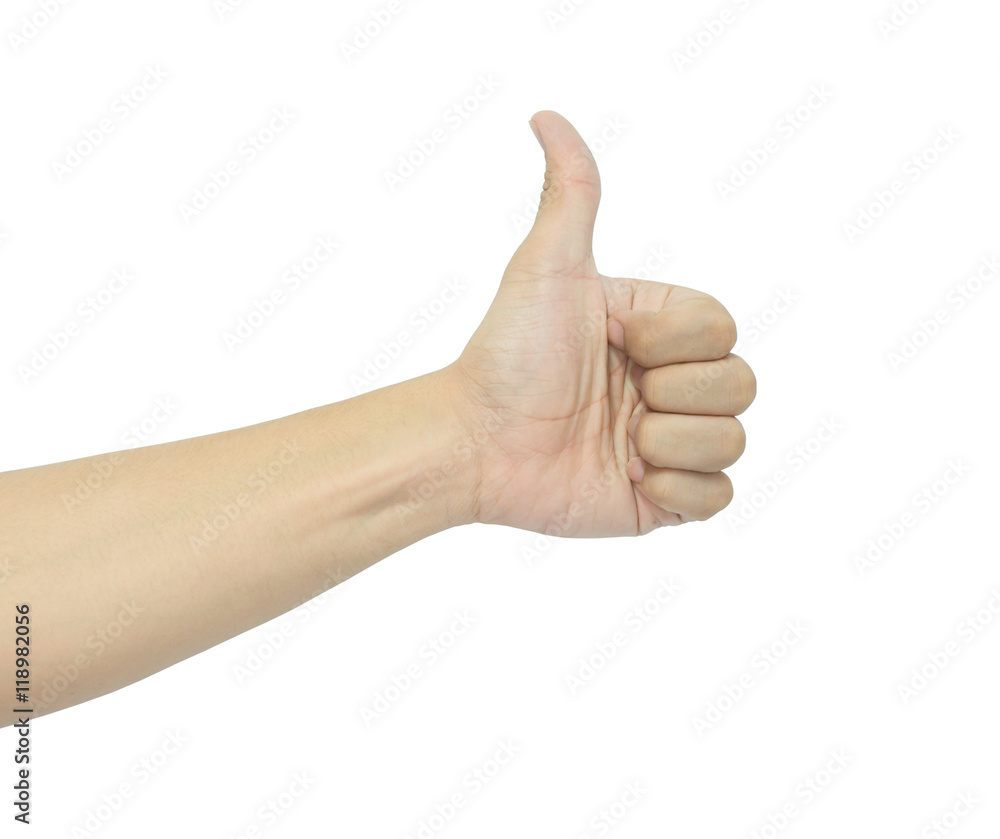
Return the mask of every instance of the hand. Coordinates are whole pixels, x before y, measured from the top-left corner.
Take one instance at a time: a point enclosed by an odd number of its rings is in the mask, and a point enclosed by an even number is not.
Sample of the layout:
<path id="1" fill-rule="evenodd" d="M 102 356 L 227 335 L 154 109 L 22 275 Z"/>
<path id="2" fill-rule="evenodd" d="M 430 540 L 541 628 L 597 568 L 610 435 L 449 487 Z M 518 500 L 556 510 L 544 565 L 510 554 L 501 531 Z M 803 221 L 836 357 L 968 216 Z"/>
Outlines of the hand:
<path id="1" fill-rule="evenodd" d="M 600 178 L 593 155 L 575 129 L 560 115 L 547 110 L 536 114 L 531 123 L 545 152 L 546 175 L 535 225 L 509 262 L 491 309 L 451 370 L 470 429 L 490 429 L 489 439 L 478 448 L 476 519 L 565 536 L 616 536 L 644 534 L 660 526 L 707 519 L 729 504 L 734 489 L 722 470 L 736 461 L 745 449 L 745 434 L 736 416 L 747 408 L 755 396 L 756 381 L 746 362 L 729 353 L 736 341 L 736 325 L 726 309 L 711 296 L 681 286 L 606 277 L 598 272 L 592 252 L 592 237 L 600 196 Z"/>

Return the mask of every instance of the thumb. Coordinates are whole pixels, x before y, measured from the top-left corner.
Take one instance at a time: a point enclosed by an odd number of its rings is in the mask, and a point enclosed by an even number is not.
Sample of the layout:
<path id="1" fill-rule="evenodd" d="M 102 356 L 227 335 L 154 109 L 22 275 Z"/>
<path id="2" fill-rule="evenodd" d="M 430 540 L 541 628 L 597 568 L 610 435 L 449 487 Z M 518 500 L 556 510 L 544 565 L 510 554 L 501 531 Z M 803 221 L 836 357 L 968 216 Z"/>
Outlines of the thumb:
<path id="1" fill-rule="evenodd" d="M 529 122 L 545 154 L 546 171 L 538 214 L 525 242 L 532 253 L 544 258 L 551 268 L 572 268 L 592 257 L 593 232 L 601 193 L 600 177 L 594 156 L 583 139 L 569 121 L 554 111 L 542 111 L 535 114 Z"/>

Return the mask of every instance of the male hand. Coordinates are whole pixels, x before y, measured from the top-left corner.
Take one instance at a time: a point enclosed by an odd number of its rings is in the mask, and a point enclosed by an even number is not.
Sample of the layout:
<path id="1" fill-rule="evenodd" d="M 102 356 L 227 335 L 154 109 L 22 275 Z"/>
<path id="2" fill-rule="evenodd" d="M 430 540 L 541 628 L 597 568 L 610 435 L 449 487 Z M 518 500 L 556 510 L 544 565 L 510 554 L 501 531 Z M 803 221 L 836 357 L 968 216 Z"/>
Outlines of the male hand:
<path id="1" fill-rule="evenodd" d="M 737 418 L 753 401 L 757 382 L 747 363 L 730 352 L 736 341 L 736 324 L 723 306 L 710 295 L 680 286 L 600 275 L 592 253 L 592 237 L 600 196 L 600 178 L 594 157 L 572 125 L 556 112 L 544 111 L 533 116 L 532 125 L 545 152 L 546 172 L 540 207 L 534 226 L 508 265 L 491 308 L 454 367 L 461 410 L 469 417 L 470 429 L 491 428 L 489 440 L 477 450 L 476 519 L 564 536 L 640 536 L 660 526 L 707 519 L 727 506 L 733 497 L 732 483 L 721 470 L 735 463 L 745 448 L 745 433 Z"/>

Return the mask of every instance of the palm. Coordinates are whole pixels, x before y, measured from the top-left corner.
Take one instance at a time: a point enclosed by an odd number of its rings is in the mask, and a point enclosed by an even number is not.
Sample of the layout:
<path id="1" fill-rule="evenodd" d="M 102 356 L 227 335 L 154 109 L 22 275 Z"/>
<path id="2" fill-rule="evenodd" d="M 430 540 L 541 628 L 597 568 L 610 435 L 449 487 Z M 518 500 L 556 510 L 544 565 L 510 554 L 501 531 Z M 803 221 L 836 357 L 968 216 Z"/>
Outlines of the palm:
<path id="1" fill-rule="evenodd" d="M 689 290 L 653 283 L 608 278 L 599 274 L 589 252 L 558 267 L 526 243 L 510 263 L 493 305 L 459 362 L 476 386 L 473 391 L 475 407 L 496 418 L 498 426 L 482 454 L 491 480 L 479 499 L 487 517 L 502 515 L 501 522 L 536 531 L 578 536 L 617 536 L 642 534 L 661 525 L 679 523 L 681 518 L 650 503 L 626 476 L 626 464 L 636 453 L 625 427 L 642 398 L 628 377 L 627 357 L 607 342 L 607 316 L 622 309 L 662 310 L 673 289 L 680 301 Z"/>

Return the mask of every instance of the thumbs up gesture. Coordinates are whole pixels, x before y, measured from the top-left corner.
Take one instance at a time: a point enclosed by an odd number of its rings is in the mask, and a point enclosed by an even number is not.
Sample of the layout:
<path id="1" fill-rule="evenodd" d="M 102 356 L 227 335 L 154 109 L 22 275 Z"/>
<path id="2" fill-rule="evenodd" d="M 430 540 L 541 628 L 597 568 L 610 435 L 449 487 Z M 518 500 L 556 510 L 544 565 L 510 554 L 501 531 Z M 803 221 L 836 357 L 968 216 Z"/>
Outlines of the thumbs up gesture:
<path id="1" fill-rule="evenodd" d="M 540 206 L 534 225 L 510 261 L 488 313 L 452 369 L 469 430 L 480 429 L 476 458 L 476 519 L 562 536 L 620 536 L 644 534 L 658 527 L 709 518 L 730 504 L 734 488 L 723 470 L 742 456 L 746 434 L 736 417 L 752 403 L 757 389 L 754 374 L 742 359 L 730 353 L 736 341 L 736 325 L 727 310 L 711 296 L 685 287 L 602 275 L 596 265 L 591 245 L 602 186 L 593 155 L 572 125 L 556 112 L 542 111 L 530 121 L 545 154 L 546 171 Z"/>

